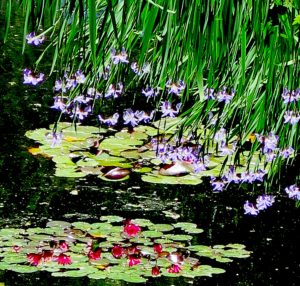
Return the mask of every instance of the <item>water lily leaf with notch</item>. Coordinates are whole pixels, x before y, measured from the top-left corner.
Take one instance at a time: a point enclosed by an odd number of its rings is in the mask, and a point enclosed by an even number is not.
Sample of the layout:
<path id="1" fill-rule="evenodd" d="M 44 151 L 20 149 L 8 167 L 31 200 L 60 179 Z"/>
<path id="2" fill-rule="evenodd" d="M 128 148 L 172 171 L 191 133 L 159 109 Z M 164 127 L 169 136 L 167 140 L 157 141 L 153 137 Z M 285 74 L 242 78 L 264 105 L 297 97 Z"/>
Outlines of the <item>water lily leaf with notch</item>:
<path id="1" fill-rule="evenodd" d="M 239 249 L 245 249 L 246 246 L 242 244 L 234 243 L 235 244 L 231 243 L 229 244 L 228 244 L 224 247 Z"/>
<path id="2" fill-rule="evenodd" d="M 233 260 L 229 258 L 222 257 L 218 257 L 214 259 L 218 262 L 225 263 L 227 263 L 234 261 Z"/>
<path id="3" fill-rule="evenodd" d="M 180 222 L 172 225 L 175 226 L 173 227 L 180 228 L 186 232 L 192 234 L 198 234 L 204 232 L 204 230 L 203 229 L 197 228 L 197 225 L 193 223 L 188 223 Z"/>
<path id="4" fill-rule="evenodd" d="M 108 276 L 106 272 L 102 271 L 99 271 L 88 275 L 88 278 L 97 280 L 100 279 L 104 279 L 108 277 L 106 276 Z"/>
<path id="5" fill-rule="evenodd" d="M 52 276 L 57 277 L 62 277 L 60 276 L 67 277 L 83 277 L 88 275 L 91 274 L 95 273 L 95 268 L 92 272 L 89 268 L 83 269 L 85 268 L 81 268 L 81 269 L 65 271 L 63 272 L 54 272 L 53 271 Z M 96 271 L 98 271 L 97 268 Z"/>
<path id="6" fill-rule="evenodd" d="M 154 225 L 150 225 L 149 228 L 150 230 L 154 230 L 163 232 L 167 232 L 172 230 L 175 228 L 172 225 L 168 224 L 152 224 Z"/>
<path id="7" fill-rule="evenodd" d="M 143 231 L 142 234 L 144 237 L 154 238 L 158 238 L 163 236 L 163 233 L 159 231 L 151 230 L 147 230 L 149 231 Z"/>
<path id="8" fill-rule="evenodd" d="M 131 222 L 138 225 L 142 227 L 145 227 L 153 225 L 153 223 L 148 219 L 132 219 Z"/>
<path id="9" fill-rule="evenodd" d="M 155 159 L 156 157 L 156 152 L 152 150 L 149 150 L 142 152 L 139 150 L 138 149 L 138 153 L 141 158 L 147 160 L 151 159 Z M 159 160 L 159 165 L 161 162 L 161 160 Z"/>
<path id="10" fill-rule="evenodd" d="M 148 167 L 143 167 L 139 168 L 134 168 L 133 171 L 137 173 L 148 173 L 152 171 L 152 168 Z"/>
<path id="11" fill-rule="evenodd" d="M 80 124 L 76 124 L 76 129 L 74 124 L 69 122 L 60 122 L 57 124 L 57 128 L 58 132 L 63 131 L 64 136 L 82 137 L 87 138 L 91 137 L 91 134 L 106 133 L 107 133 L 107 129 L 101 127 L 101 129 L 97 128 L 99 127 L 91 126 L 85 126 Z M 53 124 L 48 127 L 52 130 L 54 127 L 54 125 Z"/>
<path id="12" fill-rule="evenodd" d="M 124 218 L 116 215 L 109 215 L 107 216 L 101 216 L 100 219 L 102 221 L 107 221 L 108 223 L 117 222 L 121 222 L 125 219 Z"/>
<path id="13" fill-rule="evenodd" d="M 76 166 L 76 165 L 71 159 L 68 154 L 62 155 L 64 154 L 58 154 L 58 155 L 53 157 L 52 160 L 54 162 L 57 164 L 61 164 L 65 165 Z"/>
<path id="14" fill-rule="evenodd" d="M 50 131 L 44 128 L 42 128 L 40 129 L 30 130 L 25 133 L 25 136 L 30 139 L 40 142 L 45 142 L 46 140 L 45 136 L 46 136 L 47 132 L 48 134 L 49 132 Z"/>
<path id="15" fill-rule="evenodd" d="M 34 267 L 26 265 L 13 265 L 11 269 L 7 269 L 9 270 L 13 270 L 14 272 L 23 273 L 33 273 L 38 271 L 40 270 L 36 267 Z"/>
<path id="16" fill-rule="evenodd" d="M 27 258 L 23 254 L 11 252 L 6 252 L 5 256 L 4 257 L 1 262 L 9 264 L 16 264 L 23 263 L 27 262 Z"/>
<path id="17" fill-rule="evenodd" d="M 54 175 L 58 177 L 63 177 L 74 178 L 85 177 L 86 175 L 86 173 L 81 172 L 74 168 L 57 168 Z"/>
<path id="18" fill-rule="evenodd" d="M 123 157 L 131 159 L 139 159 L 140 157 L 140 155 L 137 149 L 133 149 L 135 150 L 129 150 L 123 151 L 119 154 Z"/>
<path id="19" fill-rule="evenodd" d="M 111 223 L 107 222 L 98 222 L 96 223 L 92 223 L 91 226 L 92 229 L 96 229 L 98 228 L 102 231 L 104 232 L 109 231 L 110 231 L 112 227 Z M 101 216 L 100 220 L 102 218 Z"/>
<path id="20" fill-rule="evenodd" d="M 159 174 L 155 171 L 152 171 L 154 172 L 142 176 L 142 180 L 146 182 L 152 183 L 163 184 L 179 184 L 196 185 L 200 184 L 202 181 L 199 177 L 191 175 L 187 175 L 179 177 L 175 176 L 164 176 Z"/>
<path id="21" fill-rule="evenodd" d="M 142 131 L 134 130 L 133 132 L 123 131 L 125 130 L 115 133 L 115 138 L 121 139 L 138 140 L 144 140 L 148 138 L 148 135 L 144 132 L 140 132 Z"/>
<path id="22" fill-rule="evenodd" d="M 223 249 L 222 255 L 226 257 L 237 258 L 246 258 L 250 256 L 250 252 L 245 250 L 246 249 L 225 249 L 224 251 Z"/>
<path id="23" fill-rule="evenodd" d="M 173 234 L 165 234 L 164 236 L 169 239 L 170 239 L 174 241 L 188 241 L 193 239 L 193 237 L 189 235 Z"/>
<path id="24" fill-rule="evenodd" d="M 143 125 L 137 125 L 139 126 L 135 127 L 135 131 L 142 132 L 152 137 L 152 136 L 156 136 L 158 133 L 158 132 L 157 128 L 151 127 L 153 126 Z"/>
<path id="25" fill-rule="evenodd" d="M 126 276 L 126 272 L 122 279 L 123 280 L 129 283 L 143 283 L 147 282 L 147 279 L 143 278 L 144 277 L 137 275 L 139 274 L 133 275 L 131 274 L 133 273 L 131 273 L 127 275 Z"/>
<path id="26" fill-rule="evenodd" d="M 91 167 L 95 167 L 99 165 L 99 163 L 97 161 L 90 158 L 84 158 L 76 162 L 76 165 L 80 167 L 90 166 Z"/>
<path id="27" fill-rule="evenodd" d="M 71 223 L 64 221 L 60 221 L 55 220 L 47 222 L 46 227 L 52 228 L 53 227 L 65 228 L 69 228 L 71 227 Z"/>
<path id="28" fill-rule="evenodd" d="M 92 228 L 91 224 L 86 222 L 82 222 L 78 221 L 79 222 L 73 222 L 72 225 L 74 228 L 84 231 L 88 231 Z"/>

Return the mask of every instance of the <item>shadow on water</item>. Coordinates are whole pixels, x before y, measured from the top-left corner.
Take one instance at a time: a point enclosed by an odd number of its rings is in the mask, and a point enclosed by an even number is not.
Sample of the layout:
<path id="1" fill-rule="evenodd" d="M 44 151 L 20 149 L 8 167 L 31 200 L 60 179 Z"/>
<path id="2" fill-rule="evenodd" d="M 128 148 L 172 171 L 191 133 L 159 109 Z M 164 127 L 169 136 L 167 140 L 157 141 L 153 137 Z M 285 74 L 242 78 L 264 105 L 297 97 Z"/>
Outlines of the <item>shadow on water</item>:
<path id="1" fill-rule="evenodd" d="M 211 245 L 233 243 L 242 243 L 253 252 L 250 258 L 223 265 L 215 264 L 226 269 L 227 273 L 209 278 L 188 279 L 180 278 L 162 278 L 150 280 L 147 285 L 289 285 L 300 285 L 299 234 L 300 210 L 295 207 L 294 203 L 283 195 L 277 194 L 275 206 L 256 217 L 247 217 L 243 215 L 242 205 L 249 196 L 248 191 L 234 188 L 219 194 L 213 194 L 207 184 L 196 186 L 164 186 L 145 183 L 140 181 L 137 174 L 130 181 L 111 183 L 92 177 L 85 179 L 70 179 L 54 177 L 54 164 L 48 159 L 34 157 L 26 151 L 33 143 L 24 137 L 25 130 L 48 126 L 50 117 L 49 104 L 52 100 L 51 87 L 44 85 L 38 88 L 22 87 L 22 68 L 31 64 L 32 55 L 28 52 L 23 56 L 20 55 L 21 40 L 20 36 L 21 26 L 17 23 L 12 23 L 12 29 L 18 36 L 11 32 L 11 37 L 15 37 L 15 41 L 10 40 L 7 45 L 0 44 L 0 104 L 1 108 L 0 119 L 0 129 L 2 138 L 0 146 L 0 210 L 1 216 L 0 227 L 30 227 L 37 226 L 44 227 L 49 220 L 83 221 L 94 222 L 102 215 L 113 214 L 131 218 L 147 218 L 155 222 L 173 223 L 179 221 L 186 221 L 198 224 L 206 232 L 195 236 L 196 242 Z M 0 274 L 0 281 L 8 285 L 84 285 L 95 286 L 126 285 L 126 282 L 90 280 L 86 278 L 54 278 L 44 272 L 23 275 L 3 270 Z"/>

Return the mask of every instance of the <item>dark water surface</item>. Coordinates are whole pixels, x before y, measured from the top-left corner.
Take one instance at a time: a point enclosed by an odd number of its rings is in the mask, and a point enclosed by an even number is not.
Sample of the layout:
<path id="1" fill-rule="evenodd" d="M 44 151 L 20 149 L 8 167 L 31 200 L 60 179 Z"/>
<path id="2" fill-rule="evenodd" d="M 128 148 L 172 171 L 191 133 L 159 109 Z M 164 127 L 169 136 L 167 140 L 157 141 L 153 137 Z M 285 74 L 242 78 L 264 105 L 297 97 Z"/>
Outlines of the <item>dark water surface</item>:
<path id="1" fill-rule="evenodd" d="M 93 177 L 85 179 L 68 179 L 54 177 L 54 165 L 49 159 L 32 157 L 26 149 L 34 143 L 25 138 L 24 134 L 27 130 L 42 127 L 47 127 L 52 117 L 48 107 L 52 99 L 51 87 L 45 84 L 38 88 L 22 87 L 22 68 L 31 66 L 32 52 L 28 51 L 23 57 L 20 53 L 21 38 L 17 35 L 14 43 L 12 34 L 9 42 L 5 47 L 0 40 L 0 130 L 2 139 L 0 146 L 0 227 L 44 227 L 50 219 L 57 220 L 96 222 L 101 215 L 119 215 L 130 218 L 146 218 L 156 222 L 174 223 L 178 221 L 186 221 L 195 223 L 206 232 L 195 236 L 198 243 L 210 245 L 233 243 L 244 243 L 247 249 L 253 252 L 248 259 L 236 259 L 231 264 L 212 263 L 212 265 L 226 269 L 226 273 L 209 278 L 198 278 L 193 280 L 180 278 L 174 279 L 161 278 L 150 280 L 146 285 L 283 285 L 287 286 L 300 285 L 300 234 L 300 209 L 295 207 L 295 203 L 284 195 L 283 188 L 292 182 L 292 178 L 287 176 L 280 190 L 275 189 L 273 193 L 277 195 L 275 205 L 257 217 L 248 217 L 243 215 L 242 207 L 245 200 L 255 198 L 249 191 L 233 188 L 219 194 L 213 194 L 208 184 L 196 186 L 167 186 L 150 184 L 140 181 L 138 175 L 133 176 L 130 181 L 109 183 Z M 128 283 L 117 281 L 98 281 L 85 278 L 53 278 L 47 273 L 23 275 L 7 271 L 0 271 L 0 282 L 10 285 L 124 285 Z M 13 23 L 16 34 L 21 27 Z M 171 215 L 178 215 L 179 219 L 174 219 Z M 298 168 L 291 173 L 299 173 Z"/>

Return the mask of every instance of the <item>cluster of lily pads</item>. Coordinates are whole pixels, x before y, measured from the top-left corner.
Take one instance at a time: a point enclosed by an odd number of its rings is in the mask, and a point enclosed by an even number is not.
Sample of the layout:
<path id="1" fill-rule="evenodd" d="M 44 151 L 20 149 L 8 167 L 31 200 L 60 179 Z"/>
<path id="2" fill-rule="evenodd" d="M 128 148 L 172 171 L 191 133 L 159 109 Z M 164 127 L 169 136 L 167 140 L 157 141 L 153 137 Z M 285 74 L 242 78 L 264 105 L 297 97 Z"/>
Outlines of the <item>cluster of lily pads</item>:
<path id="1" fill-rule="evenodd" d="M 148 85 L 141 90 L 141 95 L 147 98 L 148 105 L 145 110 L 135 110 L 128 108 L 108 115 L 101 112 L 108 110 L 105 105 L 121 97 L 126 95 L 123 82 L 106 84 L 106 90 L 100 91 L 94 86 L 86 87 L 89 78 L 80 69 L 72 74 L 65 72 L 63 77 L 56 80 L 54 88 L 55 95 L 54 102 L 51 108 L 58 111 L 67 118 L 72 118 L 75 127 L 72 131 L 71 124 L 60 122 L 52 131 L 44 129 L 26 132 L 26 136 L 39 142 L 39 147 L 29 149 L 32 154 L 40 154 L 51 157 L 56 164 L 56 176 L 71 177 L 83 177 L 94 173 L 104 180 L 123 180 L 128 179 L 131 172 L 137 172 L 142 173 L 142 180 L 152 183 L 173 184 L 188 184 L 195 185 L 202 182 L 202 177 L 209 177 L 214 192 L 220 192 L 227 188 L 229 184 L 236 184 L 262 182 L 270 167 L 277 158 L 286 159 L 295 156 L 295 151 L 291 146 L 283 149 L 278 148 L 278 136 L 271 132 L 267 135 L 257 134 L 252 135 L 262 147 L 256 152 L 244 150 L 239 153 L 239 163 L 236 164 L 237 144 L 238 138 L 228 136 L 228 131 L 222 127 L 213 135 L 208 126 L 200 126 L 196 132 L 187 129 L 180 138 L 173 136 L 180 130 L 180 120 L 178 116 L 182 107 L 180 100 L 186 86 L 183 80 L 174 81 L 168 80 L 163 90 Z M 99 81 L 109 79 L 111 68 L 129 64 L 132 71 L 140 77 L 148 73 L 151 64 L 147 63 L 141 67 L 135 62 L 130 63 L 126 50 L 123 47 L 119 53 L 113 48 L 110 55 L 110 63 L 105 66 L 103 73 L 98 75 Z M 228 92 L 226 86 L 219 91 L 209 88 L 204 91 L 204 100 L 216 101 L 223 104 L 229 104 L 235 96 L 235 91 Z M 44 78 L 44 74 L 36 75 L 28 69 L 24 69 L 24 83 L 34 85 L 41 83 Z M 291 91 L 285 89 L 282 95 L 285 104 L 293 103 L 299 100 L 299 90 Z M 37 36 L 32 33 L 27 36 L 28 44 L 39 45 L 44 41 L 43 35 Z M 85 120 L 91 115 L 95 115 L 101 128 L 89 126 L 84 126 Z M 244 208 L 246 214 L 256 215 L 259 211 L 254 205 L 246 201 Z M 285 117 L 285 122 L 295 124 L 298 119 L 289 110 Z M 94 107 L 101 101 L 100 114 L 94 114 Z M 274 196 L 268 202 L 264 201 L 264 209 L 272 205 L 274 201 Z M 215 125 L 215 115 L 211 112 L 210 124 Z M 257 198 L 259 201 L 269 197 L 264 195 Z M 159 103 L 149 101 L 159 99 Z M 156 107 L 151 111 L 151 105 Z"/>
<path id="2" fill-rule="evenodd" d="M 233 258 L 247 258 L 250 254 L 242 244 L 233 244 L 209 246 L 192 244 L 193 235 L 204 232 L 193 223 L 181 222 L 173 224 L 155 224 L 146 219 L 125 220 L 118 216 L 103 216 L 97 223 L 78 222 L 70 223 L 62 221 L 50 221 L 45 228 L 32 228 L 24 229 L 6 228 L 0 230 L 0 269 L 13 271 L 21 273 L 32 273 L 38 271 L 49 271 L 53 276 L 76 277 L 87 276 L 92 279 L 107 279 L 123 280 L 128 282 L 137 283 L 145 282 L 150 277 L 164 276 L 175 277 L 181 276 L 190 278 L 225 273 L 224 269 L 211 266 L 203 263 L 203 257 L 212 259 L 222 263 L 231 262 Z"/>

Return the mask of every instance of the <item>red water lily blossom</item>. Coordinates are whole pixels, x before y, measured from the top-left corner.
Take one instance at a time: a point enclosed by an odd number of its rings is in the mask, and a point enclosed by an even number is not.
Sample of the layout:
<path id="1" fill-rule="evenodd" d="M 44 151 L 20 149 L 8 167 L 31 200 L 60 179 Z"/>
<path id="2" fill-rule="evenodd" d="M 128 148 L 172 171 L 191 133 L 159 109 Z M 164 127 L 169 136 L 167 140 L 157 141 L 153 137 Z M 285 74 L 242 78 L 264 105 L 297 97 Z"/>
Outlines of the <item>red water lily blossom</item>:
<path id="1" fill-rule="evenodd" d="M 129 255 L 128 258 L 128 263 L 129 267 L 131 267 L 135 265 L 137 265 L 141 263 L 141 258 L 135 256 Z"/>
<path id="2" fill-rule="evenodd" d="M 122 256 L 125 252 L 124 248 L 119 245 L 115 245 L 112 249 L 111 251 L 112 255 L 116 258 L 118 258 L 122 257 Z"/>
<path id="3" fill-rule="evenodd" d="M 68 251 L 69 247 L 68 243 L 64 241 L 63 241 L 59 243 L 59 248 L 60 248 L 62 252 L 64 252 Z"/>
<path id="4" fill-rule="evenodd" d="M 59 264 L 64 265 L 73 263 L 72 262 L 70 256 L 66 255 L 62 253 L 60 255 L 56 257 L 56 259 L 58 263 Z"/>
<path id="5" fill-rule="evenodd" d="M 44 250 L 42 254 L 43 261 L 45 262 L 49 262 L 53 260 L 53 251 L 49 250 Z"/>
<path id="6" fill-rule="evenodd" d="M 141 231 L 141 227 L 137 225 L 130 222 L 129 222 L 125 224 L 123 231 L 125 234 L 131 237 L 134 237 L 138 235 Z"/>
<path id="7" fill-rule="evenodd" d="M 158 254 L 160 254 L 162 252 L 162 248 L 163 249 L 161 244 L 155 243 L 153 246 L 154 251 Z"/>
<path id="8" fill-rule="evenodd" d="M 171 266 L 167 268 L 167 271 L 170 273 L 179 273 L 181 270 L 181 266 L 177 264 L 172 264 Z"/>
<path id="9" fill-rule="evenodd" d="M 42 254 L 40 253 L 28 253 L 27 255 L 27 259 L 28 261 L 31 265 L 36 266 L 41 262 Z"/>
<path id="10" fill-rule="evenodd" d="M 159 266 L 156 266 L 152 267 L 152 272 L 151 270 L 152 276 L 154 276 L 160 275 L 160 267 Z"/>
<path id="11" fill-rule="evenodd" d="M 89 259 L 96 260 L 102 259 L 101 258 L 102 249 L 100 248 L 99 247 L 96 251 L 90 250 L 88 254 Z"/>

